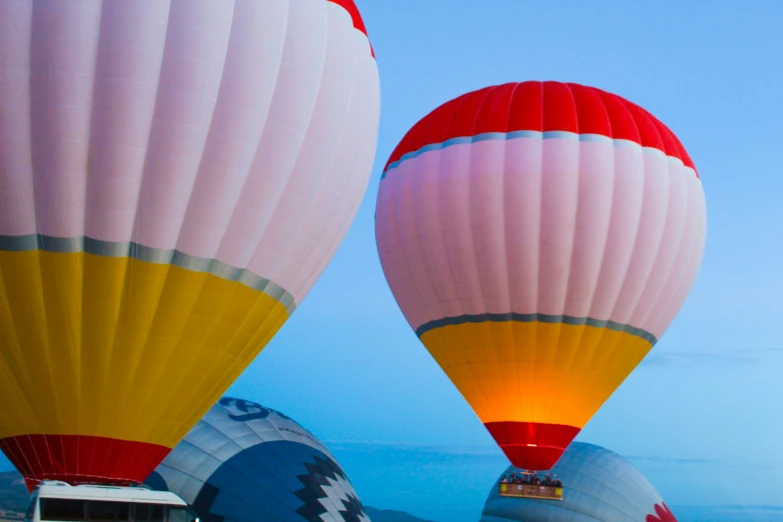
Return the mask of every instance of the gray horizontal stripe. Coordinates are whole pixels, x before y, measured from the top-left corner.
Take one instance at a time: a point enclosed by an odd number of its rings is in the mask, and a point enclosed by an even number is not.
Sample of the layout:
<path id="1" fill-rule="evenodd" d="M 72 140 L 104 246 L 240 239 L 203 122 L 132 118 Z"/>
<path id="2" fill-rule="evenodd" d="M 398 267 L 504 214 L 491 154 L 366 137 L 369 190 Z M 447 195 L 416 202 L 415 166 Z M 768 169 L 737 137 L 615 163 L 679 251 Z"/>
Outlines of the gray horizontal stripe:
<path id="1" fill-rule="evenodd" d="M 0 235 L 0 251 L 9 251 L 13 252 L 22 251 L 33 250 L 38 248 L 38 239 L 36 235 L 12 236 L 6 236 Z"/>
<path id="2" fill-rule="evenodd" d="M 99 256 L 110 257 L 126 257 L 129 255 L 130 247 L 130 243 L 126 242 L 116 242 L 102 241 L 90 238 L 84 238 L 84 252 Z M 71 250 L 72 253 L 79 250 Z"/>
<path id="3" fill-rule="evenodd" d="M 71 253 L 82 252 L 105 257 L 127 257 L 155 264 L 170 264 L 194 272 L 207 273 L 228 281 L 238 282 L 248 287 L 268 295 L 282 304 L 290 315 L 297 307 L 292 295 L 278 284 L 244 269 L 231 266 L 218 260 L 198 257 L 172 249 L 158 249 L 131 242 L 116 242 L 104 241 L 86 237 L 64 238 L 35 234 L 20 236 L 0 235 L 0 251 L 16 252 L 38 250 L 57 253 Z"/>
<path id="4" fill-rule="evenodd" d="M 441 327 L 471 323 L 494 322 L 506 322 L 510 321 L 525 322 L 562 323 L 572 325 L 586 325 L 598 328 L 607 328 L 615 331 L 627 333 L 641 338 L 653 345 L 658 341 L 654 335 L 642 329 L 627 325 L 620 324 L 609 320 L 599 320 L 587 317 L 576 317 L 564 315 L 506 313 L 502 314 L 493 314 L 468 315 L 446 318 L 425 323 L 415 330 L 418 338 L 427 332 Z"/>
<path id="5" fill-rule="evenodd" d="M 14 252 L 36 250 L 41 250 L 60 253 L 83 251 L 84 238 L 64 238 L 34 234 L 19 236 L 10 236 L 0 235 L 0 251 L 9 251 Z"/>
<path id="6" fill-rule="evenodd" d="M 389 172 L 396 168 L 405 161 L 419 156 L 429 151 L 443 149 L 455 145 L 494 140 L 510 140 L 522 138 L 557 139 L 566 139 L 585 142 L 603 142 L 612 143 L 617 146 L 628 147 L 630 146 L 640 148 L 646 153 L 650 152 L 667 157 L 666 153 L 656 148 L 644 146 L 628 139 L 612 138 L 598 134 L 579 134 L 569 131 L 548 131 L 547 132 L 524 130 L 505 133 L 501 132 L 488 132 L 472 136 L 454 137 L 443 142 L 429 144 L 403 155 L 397 160 L 389 164 L 387 168 L 382 172 L 381 179 L 385 179 Z M 669 155 L 669 157 L 682 165 L 682 160 Z"/>
<path id="7" fill-rule="evenodd" d="M 171 249 L 160 249 L 131 242 L 127 244 L 127 249 L 124 255 L 120 253 L 120 257 L 127 256 L 139 260 L 157 264 L 174 264 L 175 250 Z"/>

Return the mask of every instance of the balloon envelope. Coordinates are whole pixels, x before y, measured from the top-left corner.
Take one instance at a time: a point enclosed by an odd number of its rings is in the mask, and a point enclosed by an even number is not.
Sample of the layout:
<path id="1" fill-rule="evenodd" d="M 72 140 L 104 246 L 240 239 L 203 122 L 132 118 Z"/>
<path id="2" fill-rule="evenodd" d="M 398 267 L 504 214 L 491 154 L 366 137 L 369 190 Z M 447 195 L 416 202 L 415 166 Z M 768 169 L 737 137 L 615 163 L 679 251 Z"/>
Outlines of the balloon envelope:
<path id="1" fill-rule="evenodd" d="M 362 21 L 352 0 L 163 1 L 101 0 L 79 1 L 39 0 L 0 3 L 0 398 L 0 447 L 29 481 L 47 478 L 78 482 L 137 482 L 143 480 L 216 400 L 277 331 L 308 292 L 346 233 L 366 189 L 375 150 L 379 113 L 378 71 Z"/>
<path id="2" fill-rule="evenodd" d="M 250 522 L 265 520 L 284 522 L 328 521 L 339 522 L 370 522 L 359 499 L 345 473 L 325 446 L 307 430 L 284 414 L 250 401 L 225 396 L 196 425 L 156 469 L 146 482 L 155 489 L 173 491 L 194 507 L 203 522 Z"/>
<path id="3" fill-rule="evenodd" d="M 501 476 L 489 494 L 482 512 L 481 522 L 505 522 L 509 521 L 542 522 L 676 522 L 676 519 L 652 484 L 625 458 L 611 451 L 596 445 L 578 442 L 573 442 L 566 450 L 557 464 L 550 472 L 563 482 L 563 501 L 558 501 L 505 497 L 499 494 L 500 479 L 515 468 L 511 466 Z"/>
<path id="4" fill-rule="evenodd" d="M 693 163 L 673 133 L 647 111 L 613 94 L 585 86 L 552 82 L 526 82 L 485 88 L 449 101 L 422 119 L 406 134 L 387 162 L 377 197 L 376 236 L 381 263 L 391 290 L 411 327 L 468 402 L 515 466 L 530 469 L 549 469 L 584 425 L 655 344 L 678 312 L 697 274 L 705 243 L 706 217 L 703 189 Z"/>

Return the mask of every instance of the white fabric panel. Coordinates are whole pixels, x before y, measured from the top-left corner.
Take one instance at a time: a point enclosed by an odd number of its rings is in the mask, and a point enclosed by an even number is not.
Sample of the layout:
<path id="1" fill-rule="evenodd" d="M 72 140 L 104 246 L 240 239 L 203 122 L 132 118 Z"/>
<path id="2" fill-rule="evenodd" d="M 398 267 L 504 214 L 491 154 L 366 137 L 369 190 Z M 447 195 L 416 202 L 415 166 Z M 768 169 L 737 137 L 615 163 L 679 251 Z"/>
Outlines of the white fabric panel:
<path id="1" fill-rule="evenodd" d="M 160 251 L 151 256 L 161 263 L 174 248 L 194 259 L 217 260 L 229 265 L 215 272 L 234 274 L 231 267 L 248 270 L 286 292 L 284 305 L 291 311 L 305 296 L 344 237 L 365 192 L 375 152 L 380 106 L 378 70 L 367 38 L 344 8 L 328 0 L 68 0 L 37 0 L 33 2 L 3 2 L 0 8 L 3 110 L 0 114 L 0 188 L 4 197 L 0 210 L 0 236 L 44 235 L 78 240 L 83 237 L 122 245 L 131 242 Z"/>

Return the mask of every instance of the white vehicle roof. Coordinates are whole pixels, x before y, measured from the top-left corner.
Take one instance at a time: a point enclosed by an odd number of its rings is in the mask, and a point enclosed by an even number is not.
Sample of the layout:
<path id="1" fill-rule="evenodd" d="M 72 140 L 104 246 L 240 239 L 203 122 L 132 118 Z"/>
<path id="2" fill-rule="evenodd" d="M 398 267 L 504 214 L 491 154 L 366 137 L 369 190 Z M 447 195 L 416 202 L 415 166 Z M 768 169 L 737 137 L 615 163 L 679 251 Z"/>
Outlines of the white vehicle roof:
<path id="1" fill-rule="evenodd" d="M 153 503 L 182 506 L 188 506 L 180 497 L 173 493 L 166 491 L 155 491 L 142 487 L 127 487 L 95 485 L 82 485 L 72 486 L 64 482 L 56 481 L 44 481 L 38 486 L 37 491 L 40 498 L 62 498 L 82 500 L 96 500 Z"/>

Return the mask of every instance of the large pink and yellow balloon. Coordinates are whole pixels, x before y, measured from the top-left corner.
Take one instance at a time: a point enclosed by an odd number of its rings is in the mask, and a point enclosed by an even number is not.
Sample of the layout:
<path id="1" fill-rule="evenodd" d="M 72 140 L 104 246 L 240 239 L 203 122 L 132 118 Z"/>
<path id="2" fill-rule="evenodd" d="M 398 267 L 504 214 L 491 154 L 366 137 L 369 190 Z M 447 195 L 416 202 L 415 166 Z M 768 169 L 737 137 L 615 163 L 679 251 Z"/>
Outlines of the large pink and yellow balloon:
<path id="1" fill-rule="evenodd" d="M 613 94 L 585 86 L 553 82 L 525 82 L 494 86 L 466 94 L 441 105 L 411 128 L 394 151 L 384 171 L 377 199 L 376 232 L 378 251 L 388 283 L 407 320 L 516 467 L 538 470 L 550 469 L 574 437 L 656 343 L 680 309 L 696 277 L 705 244 L 706 216 L 704 194 L 695 166 L 676 136 L 649 112 Z"/>
<path id="2" fill-rule="evenodd" d="M 83 482 L 141 482 L 208 409 L 272 337 L 306 295 L 344 237 L 366 189 L 375 150 L 379 115 L 379 75 L 367 34 L 353 0 L 34 0 L 0 2 L 0 447 L 31 483 L 43 478 Z"/>

